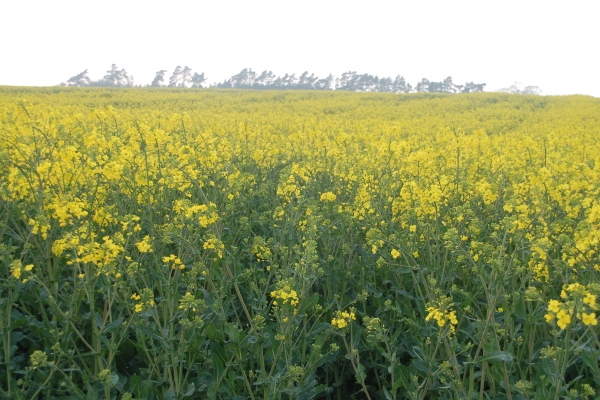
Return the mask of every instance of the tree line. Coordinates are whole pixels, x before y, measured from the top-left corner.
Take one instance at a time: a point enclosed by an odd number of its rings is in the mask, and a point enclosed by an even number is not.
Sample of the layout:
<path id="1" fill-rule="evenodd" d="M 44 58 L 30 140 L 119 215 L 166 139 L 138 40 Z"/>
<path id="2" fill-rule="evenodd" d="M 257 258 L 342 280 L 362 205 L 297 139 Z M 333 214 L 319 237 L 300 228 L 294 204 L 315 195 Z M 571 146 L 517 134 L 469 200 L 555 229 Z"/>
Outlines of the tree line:
<path id="1" fill-rule="evenodd" d="M 194 73 L 188 66 L 182 67 L 178 65 L 167 80 L 167 70 L 161 70 L 157 72 L 152 82 L 147 85 L 134 85 L 134 77 L 113 64 L 102 79 L 92 80 L 88 75 L 88 69 L 62 83 L 61 86 L 146 87 L 201 88 L 207 87 L 270 90 L 283 90 L 287 89 L 306 90 L 337 90 L 363 92 L 388 92 L 401 93 L 424 92 L 453 93 L 482 92 L 487 84 L 470 82 L 462 84 L 455 84 L 450 76 L 440 82 L 432 81 L 424 78 L 414 86 L 409 83 L 401 76 L 380 78 L 369 74 L 360 74 L 355 71 L 349 71 L 336 78 L 331 73 L 325 78 L 319 78 L 313 73 L 305 72 L 298 76 L 294 74 L 276 75 L 271 71 L 264 71 L 259 74 L 250 68 L 246 68 L 223 82 L 208 84 L 204 73 Z"/>

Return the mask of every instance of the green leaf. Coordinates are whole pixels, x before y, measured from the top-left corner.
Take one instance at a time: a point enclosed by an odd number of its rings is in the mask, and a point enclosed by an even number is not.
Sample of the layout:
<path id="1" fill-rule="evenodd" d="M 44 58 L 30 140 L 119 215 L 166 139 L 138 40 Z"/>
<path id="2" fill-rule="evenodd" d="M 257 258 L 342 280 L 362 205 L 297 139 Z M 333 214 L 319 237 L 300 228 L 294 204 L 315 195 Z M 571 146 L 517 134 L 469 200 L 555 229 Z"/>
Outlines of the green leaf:
<path id="1" fill-rule="evenodd" d="M 426 362 L 422 360 L 418 360 L 418 359 L 412 361 L 411 366 L 412 366 L 418 370 L 425 373 L 425 374 L 429 374 L 430 372 L 429 364 Z"/>
<path id="2" fill-rule="evenodd" d="M 402 332 L 402 329 L 397 329 L 396 331 L 391 338 L 390 343 L 394 344 L 395 343 L 396 343 L 400 344 L 398 340 L 398 338 Z"/>
<path id="3" fill-rule="evenodd" d="M 218 330 L 216 324 L 213 323 L 206 326 L 205 331 L 206 336 L 211 339 L 216 339 L 214 340 L 222 341 L 223 340 L 223 336 L 220 330 Z"/>
<path id="4" fill-rule="evenodd" d="M 383 386 L 383 391 L 385 396 L 387 400 L 393 400 L 393 398 L 390 392 L 384 387 Z"/>
<path id="5" fill-rule="evenodd" d="M 17 303 L 22 286 L 21 282 L 19 281 L 18 280 L 18 285 L 13 289 L 11 301 L 13 302 L 11 303 Z"/>
<path id="6" fill-rule="evenodd" d="M 172 400 L 176 399 L 177 396 L 172 387 L 171 387 L 166 391 L 165 395 L 165 399 L 168 400 Z"/>
<path id="7" fill-rule="evenodd" d="M 11 378 L 10 392 L 11 398 L 16 399 L 21 399 L 24 397 L 21 395 L 21 391 L 17 382 L 14 378 Z"/>
<path id="8" fill-rule="evenodd" d="M 308 338 L 312 338 L 316 335 L 325 330 L 330 328 L 332 326 L 328 323 L 320 323 L 312 328 L 308 335 Z"/>
<path id="9" fill-rule="evenodd" d="M 124 319 L 121 317 L 105 326 L 103 333 L 108 333 L 115 329 L 117 327 L 122 323 Z"/>
<path id="10" fill-rule="evenodd" d="M 38 323 L 38 321 L 32 318 L 28 318 L 17 310 L 13 309 L 12 308 L 10 315 L 10 328 L 11 330 L 15 330 L 23 326 L 34 324 L 34 321 Z"/>
<path id="11" fill-rule="evenodd" d="M 202 289 L 203 296 L 207 306 L 210 307 L 214 304 L 214 300 L 208 291 L 204 289 Z"/>
<path id="12" fill-rule="evenodd" d="M 23 339 L 24 335 L 21 331 L 13 331 L 11 332 L 10 333 L 10 342 L 11 344 L 16 345 L 19 341 Z"/>
<path id="13" fill-rule="evenodd" d="M 181 394 L 185 397 L 188 397 L 192 395 L 195 391 L 195 385 L 193 382 L 189 384 L 188 385 L 186 392 Z"/>
<path id="14" fill-rule="evenodd" d="M 417 358 L 421 360 L 423 360 L 427 358 L 423 349 L 418 346 L 413 346 L 411 350 L 410 348 L 408 351 L 410 355 Z"/>
<path id="15" fill-rule="evenodd" d="M 216 374 L 214 377 L 215 380 L 218 380 L 223 372 L 224 372 L 225 366 L 224 366 L 227 361 L 227 357 L 226 356 L 225 351 L 221 345 L 215 341 L 210 341 L 210 347 L 212 355 L 212 359 L 215 366 L 215 370 Z"/>
<path id="16" fill-rule="evenodd" d="M 327 385 L 318 385 L 315 389 L 315 395 L 319 394 L 323 392 L 327 389 Z"/>
<path id="17" fill-rule="evenodd" d="M 233 323 L 227 323 L 224 328 L 225 332 L 229 337 L 232 342 L 239 342 L 243 334 L 243 332 Z"/>
<path id="18" fill-rule="evenodd" d="M 414 296 L 413 296 L 408 292 L 404 290 L 398 289 L 393 289 L 393 291 L 411 300 L 414 300 Z M 406 272 L 400 272 L 398 273 L 403 273 L 412 272 L 412 270 L 408 268 Z"/>
<path id="19" fill-rule="evenodd" d="M 585 350 L 581 352 L 581 357 L 584 363 L 594 372 L 594 376 L 599 376 L 600 372 L 599 367 L 598 369 L 597 359 L 590 354 L 587 350 Z"/>
<path id="20" fill-rule="evenodd" d="M 310 297 L 306 300 L 302 302 L 301 306 L 298 311 L 299 315 L 303 313 L 317 304 L 319 300 L 319 295 L 320 294 L 316 293 Z"/>
<path id="21" fill-rule="evenodd" d="M 142 398 L 142 394 L 146 394 L 142 390 L 142 384 L 143 382 L 141 377 L 135 374 L 130 378 L 129 391 L 133 392 L 136 396 L 136 398 Z"/>
<path id="22" fill-rule="evenodd" d="M 392 387 L 392 393 L 395 393 L 400 387 L 404 387 L 403 382 L 403 378 L 405 374 L 404 371 L 406 371 L 406 367 L 402 365 L 398 365 L 396 369 L 395 378 L 396 379 L 393 386 Z"/>
<path id="23" fill-rule="evenodd" d="M 358 348 L 360 343 L 362 330 L 358 324 L 354 321 L 349 322 L 353 324 L 352 331 L 352 347 L 354 348 Z"/>
<path id="24" fill-rule="evenodd" d="M 357 369 L 355 376 L 356 376 L 357 382 L 361 384 L 364 383 L 366 376 L 365 368 L 363 364 L 359 363 Z"/>
<path id="25" fill-rule="evenodd" d="M 94 317 L 96 324 L 98 328 L 101 328 L 103 323 L 102 319 L 102 315 L 101 317 L 100 313 L 94 313 Z"/>
<path id="26" fill-rule="evenodd" d="M 506 362 L 508 363 L 512 362 L 513 358 L 512 354 L 509 353 L 504 351 L 498 351 L 500 350 L 492 352 L 490 352 L 476 360 L 479 362 L 483 362 L 486 361 L 492 363 Z"/>
<path id="27" fill-rule="evenodd" d="M 137 328 L 140 331 L 148 336 L 149 336 L 155 339 L 163 341 L 161 340 L 165 339 L 160 335 L 154 331 L 153 331 L 148 328 L 138 325 Z"/>

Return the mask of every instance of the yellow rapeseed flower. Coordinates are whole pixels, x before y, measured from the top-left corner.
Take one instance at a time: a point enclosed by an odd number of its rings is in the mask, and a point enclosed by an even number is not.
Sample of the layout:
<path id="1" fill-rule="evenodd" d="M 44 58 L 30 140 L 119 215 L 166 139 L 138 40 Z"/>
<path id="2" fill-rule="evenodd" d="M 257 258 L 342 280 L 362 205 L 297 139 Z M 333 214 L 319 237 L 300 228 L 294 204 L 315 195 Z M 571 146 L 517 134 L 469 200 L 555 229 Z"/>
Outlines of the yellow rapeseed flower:
<path id="1" fill-rule="evenodd" d="M 553 312 L 554 313 L 558 313 L 559 309 L 560 303 L 558 300 L 550 300 L 548 307 L 548 310 Z"/>
<path id="2" fill-rule="evenodd" d="M 590 325 L 596 326 L 598 323 L 595 313 L 588 314 L 584 312 L 583 314 L 582 312 L 582 321 L 584 324 L 589 326 Z"/>
<path id="3" fill-rule="evenodd" d="M 326 201 L 333 202 L 336 200 L 336 196 L 334 193 L 330 192 L 325 192 L 327 193 L 323 193 L 320 197 L 320 201 Z"/>
<path id="4" fill-rule="evenodd" d="M 592 309 L 596 309 L 596 296 L 588 292 L 583 300 L 583 303 L 588 304 Z"/>
<path id="5" fill-rule="evenodd" d="M 137 243 L 136 242 L 136 246 L 141 253 L 148 253 L 153 251 L 150 243 L 150 236 L 146 235 L 142 241 Z"/>
<path id="6" fill-rule="evenodd" d="M 350 308 L 350 311 L 336 311 L 335 316 L 332 320 L 331 325 L 339 329 L 343 329 L 348 326 L 351 321 L 356 320 L 356 316 L 354 310 L 354 308 Z"/>
<path id="7" fill-rule="evenodd" d="M 567 326 L 567 325 L 571 323 L 571 316 L 563 310 L 561 310 L 556 314 L 557 320 L 557 324 L 560 328 L 564 330 Z"/>

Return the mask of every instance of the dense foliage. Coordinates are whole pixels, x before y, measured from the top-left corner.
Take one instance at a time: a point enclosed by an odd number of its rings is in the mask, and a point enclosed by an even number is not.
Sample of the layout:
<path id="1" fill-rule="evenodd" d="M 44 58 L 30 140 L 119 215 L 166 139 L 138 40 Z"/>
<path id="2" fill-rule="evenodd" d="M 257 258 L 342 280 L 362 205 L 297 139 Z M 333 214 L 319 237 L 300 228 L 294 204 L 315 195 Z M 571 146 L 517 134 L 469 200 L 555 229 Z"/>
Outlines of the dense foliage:
<path id="1" fill-rule="evenodd" d="M 223 82 L 210 84 L 210 88 L 226 88 L 264 90 L 336 90 L 359 92 L 423 93 L 427 92 L 440 93 L 465 93 L 482 92 L 487 84 L 470 82 L 463 84 L 455 84 L 450 76 L 440 82 L 430 81 L 424 78 L 414 87 L 399 75 L 395 78 L 374 76 L 369 74 L 359 74 L 355 71 L 349 71 L 336 78 L 331 73 L 325 78 L 320 78 L 306 71 L 299 76 L 287 73 L 283 76 L 277 76 L 271 71 L 264 70 L 260 75 L 251 69 L 246 68 Z M 101 80 L 92 80 L 88 75 L 87 69 L 62 83 L 61 86 L 72 86 L 83 87 L 87 86 L 106 87 L 134 87 L 134 78 L 123 69 L 119 69 L 114 63 L 111 68 Z M 157 71 L 155 77 L 149 86 L 153 87 L 188 88 L 202 88 L 208 85 L 204 73 L 192 73 L 192 69 L 187 66 L 183 68 L 177 66 L 170 77 L 168 83 L 165 80 L 167 70 Z M 515 85 L 500 91 L 518 94 L 540 94 L 540 89 L 532 86 L 522 89 Z"/>
<path id="2" fill-rule="evenodd" d="M 454 95 L 211 90 L 63 88 L 32 89 L 0 87 L 0 396 L 13 399 L 163 399 L 203 398 L 243 399 L 322 399 L 594 398 L 600 380 L 597 311 L 600 223 L 600 99 L 579 96 L 549 97 L 478 93 Z"/>

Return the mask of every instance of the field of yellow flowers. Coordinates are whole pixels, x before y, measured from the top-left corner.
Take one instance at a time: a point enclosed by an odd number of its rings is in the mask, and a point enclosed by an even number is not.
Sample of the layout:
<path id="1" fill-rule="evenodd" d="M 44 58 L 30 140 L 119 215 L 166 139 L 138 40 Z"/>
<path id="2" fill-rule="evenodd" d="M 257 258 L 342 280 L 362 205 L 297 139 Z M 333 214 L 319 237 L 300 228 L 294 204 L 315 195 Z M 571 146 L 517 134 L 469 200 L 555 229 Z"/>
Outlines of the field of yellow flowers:
<path id="1" fill-rule="evenodd" d="M 1 87 L 0 96 L 0 397 L 8 399 L 484 399 L 589 399 L 600 395 L 598 300 L 600 293 L 600 99 L 581 96 L 549 97 L 483 93 L 456 95 L 210 90 Z"/>

